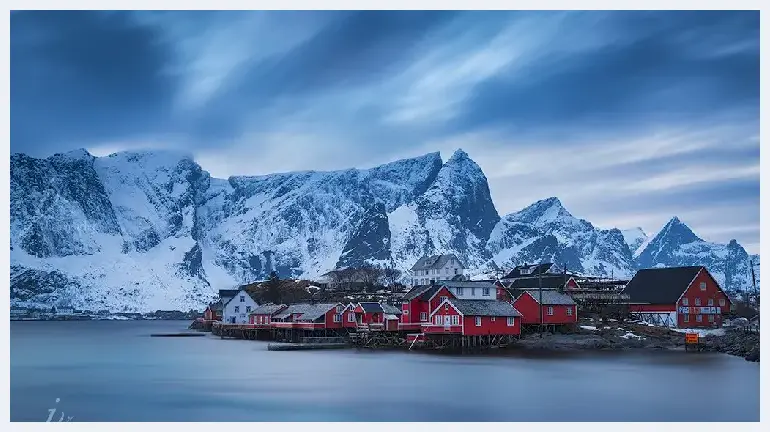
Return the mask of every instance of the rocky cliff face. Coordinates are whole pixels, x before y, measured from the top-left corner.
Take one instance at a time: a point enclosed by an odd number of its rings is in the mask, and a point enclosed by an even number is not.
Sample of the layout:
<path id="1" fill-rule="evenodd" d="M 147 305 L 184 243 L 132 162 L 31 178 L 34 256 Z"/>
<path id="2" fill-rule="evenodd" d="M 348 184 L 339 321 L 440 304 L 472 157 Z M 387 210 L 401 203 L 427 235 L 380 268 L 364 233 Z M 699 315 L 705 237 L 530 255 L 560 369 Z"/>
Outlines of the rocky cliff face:
<path id="1" fill-rule="evenodd" d="M 598 229 L 588 222 L 573 217 L 556 197 L 543 200 L 501 218 L 494 207 L 484 172 L 460 149 L 444 163 L 437 152 L 364 170 L 354 169 L 330 172 L 298 172 L 250 177 L 212 178 L 187 155 L 159 152 L 123 152 L 98 159 L 81 150 L 41 160 L 18 154 L 11 157 L 11 303 L 22 306 L 64 306 L 121 311 L 199 308 L 220 289 L 260 279 L 273 270 L 285 277 L 314 278 L 334 268 L 372 264 L 390 266 L 406 270 L 423 254 L 454 253 L 473 271 L 494 263 L 502 268 L 526 262 L 553 261 L 574 271 L 600 275 L 629 276 L 639 267 L 701 264 L 708 266 L 726 288 L 749 284 L 748 255 L 736 241 L 723 246 L 703 241 L 676 218 L 650 240 L 641 232 Z"/>

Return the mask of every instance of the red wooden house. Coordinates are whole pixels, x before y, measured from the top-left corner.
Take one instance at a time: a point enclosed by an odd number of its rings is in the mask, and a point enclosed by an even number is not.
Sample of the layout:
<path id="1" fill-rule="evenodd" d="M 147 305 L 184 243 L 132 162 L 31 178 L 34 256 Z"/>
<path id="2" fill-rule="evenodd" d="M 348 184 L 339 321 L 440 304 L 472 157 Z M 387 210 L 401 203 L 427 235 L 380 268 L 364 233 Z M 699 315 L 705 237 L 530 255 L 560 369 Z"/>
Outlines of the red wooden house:
<path id="1" fill-rule="evenodd" d="M 208 305 L 204 312 L 204 320 L 213 321 L 221 321 L 222 319 L 223 307 L 223 303 L 220 299 L 216 302 Z"/>
<path id="2" fill-rule="evenodd" d="M 270 327 L 273 315 L 274 316 L 289 307 L 285 305 L 264 304 L 266 305 L 257 306 L 250 314 L 250 324 L 261 327 Z"/>
<path id="3" fill-rule="evenodd" d="M 510 303 L 493 300 L 472 300 L 446 299 L 430 315 L 431 322 L 423 327 L 423 333 L 428 334 L 443 333 L 441 334 L 458 334 L 465 336 L 511 335 L 519 335 L 521 331 L 521 314 Z"/>
<path id="4" fill-rule="evenodd" d="M 353 303 L 349 303 L 343 310 L 342 315 L 342 322 L 344 328 L 356 328 L 358 325 L 357 317 L 355 311 L 357 305 Z"/>
<path id="5" fill-rule="evenodd" d="M 731 305 L 729 298 L 706 268 L 702 266 L 647 269 L 639 270 L 622 292 L 629 295 L 629 311 L 636 317 L 652 324 L 678 328 L 693 328 L 718 327 L 722 325 L 723 315 L 729 313 Z"/>
<path id="6" fill-rule="evenodd" d="M 524 325 L 535 324 L 540 324 L 542 315 L 542 323 L 548 325 L 562 325 L 575 324 L 577 321 L 577 307 L 573 299 L 568 295 L 552 289 L 545 289 L 541 290 L 526 290 L 521 293 L 512 304 L 522 315 L 522 322 Z"/>
<path id="7" fill-rule="evenodd" d="M 326 303 L 322 304 L 298 304 L 292 305 L 277 314 L 273 315 L 272 327 L 279 328 L 292 328 L 309 330 L 338 329 L 343 327 L 343 313 L 345 306 L 340 303 Z"/>
<path id="8" fill-rule="evenodd" d="M 411 289 L 404 297 L 402 303 L 402 313 L 400 321 L 400 328 L 403 330 L 419 330 L 422 324 L 428 322 L 430 313 L 429 304 L 430 299 L 439 291 L 440 287 L 436 286 L 418 286 Z"/>

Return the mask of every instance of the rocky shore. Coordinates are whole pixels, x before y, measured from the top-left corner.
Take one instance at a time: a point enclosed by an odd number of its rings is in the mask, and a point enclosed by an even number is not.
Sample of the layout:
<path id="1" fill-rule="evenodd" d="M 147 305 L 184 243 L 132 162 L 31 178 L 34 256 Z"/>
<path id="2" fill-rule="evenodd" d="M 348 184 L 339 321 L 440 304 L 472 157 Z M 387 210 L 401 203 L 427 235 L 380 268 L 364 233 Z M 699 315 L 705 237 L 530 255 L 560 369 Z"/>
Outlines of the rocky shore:
<path id="1" fill-rule="evenodd" d="M 607 350 L 629 350 L 636 349 L 659 350 L 684 350 L 684 333 L 660 327 L 651 326 L 644 323 L 614 323 L 598 324 L 590 323 L 579 326 L 574 332 L 562 333 L 544 333 L 542 338 L 536 333 L 523 336 L 516 346 L 528 349 L 549 350 L 584 350 L 588 349 Z M 700 348 L 704 351 L 719 352 L 742 357 L 749 361 L 759 361 L 759 335 L 755 333 L 746 333 L 739 329 L 719 331 L 715 334 L 700 337 Z"/>

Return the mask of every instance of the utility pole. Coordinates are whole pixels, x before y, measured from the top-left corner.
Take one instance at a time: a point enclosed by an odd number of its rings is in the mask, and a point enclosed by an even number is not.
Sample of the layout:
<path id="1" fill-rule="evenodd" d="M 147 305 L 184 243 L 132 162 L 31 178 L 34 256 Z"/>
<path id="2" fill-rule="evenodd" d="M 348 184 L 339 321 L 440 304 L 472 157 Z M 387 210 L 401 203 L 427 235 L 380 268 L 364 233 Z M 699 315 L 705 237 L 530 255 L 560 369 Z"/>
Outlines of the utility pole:
<path id="1" fill-rule="evenodd" d="M 542 273 L 540 270 L 540 266 L 537 266 L 536 268 L 538 272 L 539 297 L 540 324 L 540 338 L 543 339 L 543 310 L 542 287 Z"/>

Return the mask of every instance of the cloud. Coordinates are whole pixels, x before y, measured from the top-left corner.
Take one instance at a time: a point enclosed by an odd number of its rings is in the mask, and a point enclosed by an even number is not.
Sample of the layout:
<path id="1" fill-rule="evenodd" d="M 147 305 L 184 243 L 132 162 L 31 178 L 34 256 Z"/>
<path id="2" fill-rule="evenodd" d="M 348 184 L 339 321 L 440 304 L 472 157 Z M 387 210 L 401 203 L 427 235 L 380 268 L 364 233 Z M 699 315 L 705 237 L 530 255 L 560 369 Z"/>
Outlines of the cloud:
<path id="1" fill-rule="evenodd" d="M 187 149 L 217 177 L 299 170 L 326 170 L 368 166 L 440 150 L 446 156 L 461 146 L 483 167 L 500 214 L 515 211 L 543 197 L 558 195 L 571 211 L 604 227 L 637 224 L 653 233 L 674 214 L 721 242 L 734 232 L 742 243 L 759 243 L 749 227 L 758 224 L 759 13 L 755 11 L 519 11 L 303 11 L 37 12 L 19 12 L 11 15 L 11 149 L 39 156 L 83 146 L 97 153 L 144 147 Z"/>

